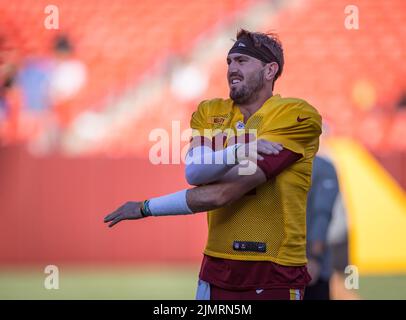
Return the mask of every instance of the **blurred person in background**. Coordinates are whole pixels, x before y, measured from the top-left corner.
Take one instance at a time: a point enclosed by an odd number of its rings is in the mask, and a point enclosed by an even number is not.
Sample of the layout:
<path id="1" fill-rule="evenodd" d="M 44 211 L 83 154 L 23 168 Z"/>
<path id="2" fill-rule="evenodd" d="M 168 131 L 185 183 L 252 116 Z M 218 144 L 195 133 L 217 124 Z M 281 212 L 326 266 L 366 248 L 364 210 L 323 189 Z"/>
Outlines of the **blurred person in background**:
<path id="1" fill-rule="evenodd" d="M 323 124 L 323 134 L 320 138 L 320 148 L 313 164 L 312 186 L 308 195 L 307 210 L 307 245 L 308 267 L 312 280 L 306 289 L 304 299 L 309 300 L 352 299 L 360 299 L 357 295 L 345 289 L 344 286 L 345 270 L 349 263 L 348 252 L 348 222 L 345 204 L 341 189 L 336 167 L 334 163 L 329 145 L 328 140 L 332 135 L 332 128 L 325 121 Z"/>
<path id="2" fill-rule="evenodd" d="M 187 156 L 185 174 L 187 181 L 196 187 L 167 195 L 142 201 L 128 202 L 103 219 L 111 227 L 122 221 L 145 218 L 151 216 L 182 215 L 208 211 L 208 239 L 200 271 L 196 298 L 204 300 L 251 299 L 270 300 L 274 299 L 303 300 L 303 292 L 310 279 L 306 266 L 306 201 L 311 182 L 312 163 L 319 146 L 319 137 L 321 133 L 321 117 L 316 109 L 304 100 L 293 98 L 283 98 L 273 94 L 274 82 L 281 75 L 284 63 L 282 44 L 275 35 L 240 30 L 227 58 L 228 69 L 227 78 L 230 90 L 230 99 L 214 99 L 201 102 L 191 120 L 193 135 Z M 240 170 L 252 165 L 254 170 L 249 173 L 240 174 Z M 245 129 L 253 129 L 256 133 L 250 140 L 250 131 Z"/>
<path id="3" fill-rule="evenodd" d="M 171 92 L 174 96 L 176 98 L 184 102 L 193 102 L 204 93 L 208 86 L 208 76 L 204 69 L 201 68 L 195 63 L 186 57 L 181 60 L 177 60 L 173 66 L 170 78 L 170 86 Z"/>
<path id="4" fill-rule="evenodd" d="M 0 145 L 3 144 L 15 143 L 19 141 L 20 137 L 20 128 L 19 123 L 22 104 L 21 92 L 16 84 L 16 80 L 18 69 L 18 54 L 17 50 L 5 36 L 0 35 Z"/>
<path id="5" fill-rule="evenodd" d="M 328 235 L 329 229 L 332 219 L 332 214 L 339 192 L 339 186 L 336 171 L 332 162 L 327 158 L 317 155 L 313 163 L 312 186 L 308 195 L 306 224 L 307 222 L 307 246 L 308 270 L 312 278 L 310 283 L 305 290 L 304 300 L 330 300 L 330 288 L 329 283 L 331 275 L 331 254 L 328 243 Z"/>
<path id="6" fill-rule="evenodd" d="M 346 269 L 349 264 L 349 252 L 348 229 L 349 228 L 346 208 L 342 193 L 339 190 L 334 206 L 330 225 L 327 236 L 327 242 L 331 255 L 331 267 L 330 290 L 331 298 L 343 300 L 346 299 L 359 299 L 360 297 L 352 290 L 347 290 L 344 285 L 346 275 Z"/>
<path id="7" fill-rule="evenodd" d="M 58 116 L 58 120 L 61 126 L 64 127 L 70 123 L 75 114 L 76 110 L 72 109 L 71 103 L 84 87 L 87 81 L 87 67 L 83 62 L 75 57 L 73 44 L 66 35 L 61 35 L 55 38 L 53 46 L 54 58 L 50 80 L 49 93 L 51 103 Z"/>
<path id="8" fill-rule="evenodd" d="M 23 109 L 21 115 L 21 125 L 23 128 L 24 132 L 22 133 L 24 141 L 28 141 L 28 142 L 37 140 L 41 135 L 46 126 L 46 120 L 51 110 L 51 106 L 49 96 L 49 87 L 51 70 L 52 70 L 51 60 L 47 57 L 33 50 L 33 51 L 26 55 L 24 59 L 21 63 L 17 78 L 17 85 L 21 88 L 23 103 Z"/>
<path id="9" fill-rule="evenodd" d="M 24 63 L 19 75 L 19 81 L 24 93 L 25 103 L 28 114 L 28 123 L 31 123 L 30 140 L 30 151 L 36 154 L 45 154 L 59 150 L 64 131 L 75 115 L 75 111 L 72 107 L 72 103 L 86 84 L 87 74 L 87 70 L 85 64 L 74 57 L 73 46 L 67 35 L 59 35 L 54 38 L 52 45 L 52 54 L 50 58 L 33 56 L 28 58 Z"/>
<path id="10" fill-rule="evenodd" d="M 406 89 L 404 90 L 403 90 L 399 97 L 397 102 L 396 105 L 396 109 L 400 111 L 402 111 L 406 110 Z"/>

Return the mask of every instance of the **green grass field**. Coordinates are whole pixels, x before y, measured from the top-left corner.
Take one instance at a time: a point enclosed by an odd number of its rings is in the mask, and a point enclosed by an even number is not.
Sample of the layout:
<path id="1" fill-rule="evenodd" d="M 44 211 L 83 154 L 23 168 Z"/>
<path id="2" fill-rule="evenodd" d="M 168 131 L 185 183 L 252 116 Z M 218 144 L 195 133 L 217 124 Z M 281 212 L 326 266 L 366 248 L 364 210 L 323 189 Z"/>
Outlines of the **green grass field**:
<path id="1" fill-rule="evenodd" d="M 134 299 L 139 300 L 160 299 L 164 300 L 171 299 L 194 299 L 199 266 L 153 266 L 141 267 L 92 268 L 88 267 L 84 268 L 64 267 L 59 269 L 59 289 L 55 290 L 45 289 L 44 282 L 46 275 L 40 267 L 35 267 L 28 269 L 13 269 L 9 268 L 0 270 L 0 299 Z M 356 292 L 364 299 L 406 299 L 406 275 L 395 275 L 393 276 L 375 276 L 361 277 L 359 283 L 360 288 Z"/>

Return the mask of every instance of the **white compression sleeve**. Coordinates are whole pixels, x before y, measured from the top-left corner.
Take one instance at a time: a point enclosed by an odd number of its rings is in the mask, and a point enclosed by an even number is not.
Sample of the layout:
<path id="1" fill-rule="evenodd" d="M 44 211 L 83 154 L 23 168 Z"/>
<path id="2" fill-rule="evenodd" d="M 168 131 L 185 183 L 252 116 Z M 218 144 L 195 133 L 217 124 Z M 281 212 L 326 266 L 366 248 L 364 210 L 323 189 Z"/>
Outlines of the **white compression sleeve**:
<path id="1" fill-rule="evenodd" d="M 145 210 L 148 215 L 156 216 L 177 215 L 184 215 L 193 213 L 188 206 L 186 200 L 186 195 L 187 189 L 181 191 L 167 195 L 159 197 L 153 198 L 147 201 Z"/>
<path id="2" fill-rule="evenodd" d="M 214 152 L 211 148 L 204 146 L 196 147 L 189 151 L 186 157 L 186 163 L 185 174 L 187 182 L 192 185 L 198 185 L 210 183 L 216 181 L 232 168 L 233 166 L 237 164 L 235 150 L 240 144 L 236 144 L 228 147 L 225 149 Z"/>

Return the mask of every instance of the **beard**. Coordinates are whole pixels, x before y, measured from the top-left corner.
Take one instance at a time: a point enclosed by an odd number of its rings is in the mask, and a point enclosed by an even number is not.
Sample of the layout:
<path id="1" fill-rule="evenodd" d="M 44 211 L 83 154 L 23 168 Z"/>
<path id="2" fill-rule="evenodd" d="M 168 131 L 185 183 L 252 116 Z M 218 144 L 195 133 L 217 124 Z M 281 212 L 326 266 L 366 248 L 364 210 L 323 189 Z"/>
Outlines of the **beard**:
<path id="1" fill-rule="evenodd" d="M 264 87 L 264 78 L 263 80 L 264 73 L 263 69 L 256 73 L 251 74 L 246 80 L 245 84 L 239 87 L 235 87 L 230 89 L 230 93 L 229 95 L 232 100 L 237 104 L 241 105 L 252 102 L 256 100 L 258 96 L 258 92 Z"/>

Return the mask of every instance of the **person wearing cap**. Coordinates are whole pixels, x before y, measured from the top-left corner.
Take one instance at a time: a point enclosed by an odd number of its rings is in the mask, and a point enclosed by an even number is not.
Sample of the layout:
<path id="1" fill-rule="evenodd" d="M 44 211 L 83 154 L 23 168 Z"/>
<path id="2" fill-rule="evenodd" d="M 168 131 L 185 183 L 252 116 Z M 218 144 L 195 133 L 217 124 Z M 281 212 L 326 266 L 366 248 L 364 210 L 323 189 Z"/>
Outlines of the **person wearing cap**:
<path id="1" fill-rule="evenodd" d="M 284 62 L 282 45 L 276 35 L 248 31 L 243 29 L 237 32 L 236 40 L 227 55 L 228 72 L 227 77 L 230 90 L 229 99 L 215 99 L 202 101 L 193 114 L 190 125 L 193 130 L 189 151 L 186 157 L 185 176 L 188 182 L 195 187 L 159 197 L 141 201 L 130 201 L 105 217 L 104 222 L 111 227 L 121 221 L 142 218 L 208 212 L 208 237 L 199 275 L 196 299 L 209 300 L 240 300 L 253 299 L 268 300 L 275 299 L 298 300 L 303 298 L 305 288 L 311 279 L 306 267 L 306 198 L 311 185 L 312 164 L 319 147 L 322 119 L 317 110 L 306 101 L 295 98 L 285 98 L 273 93 L 275 82 L 282 73 Z"/>

